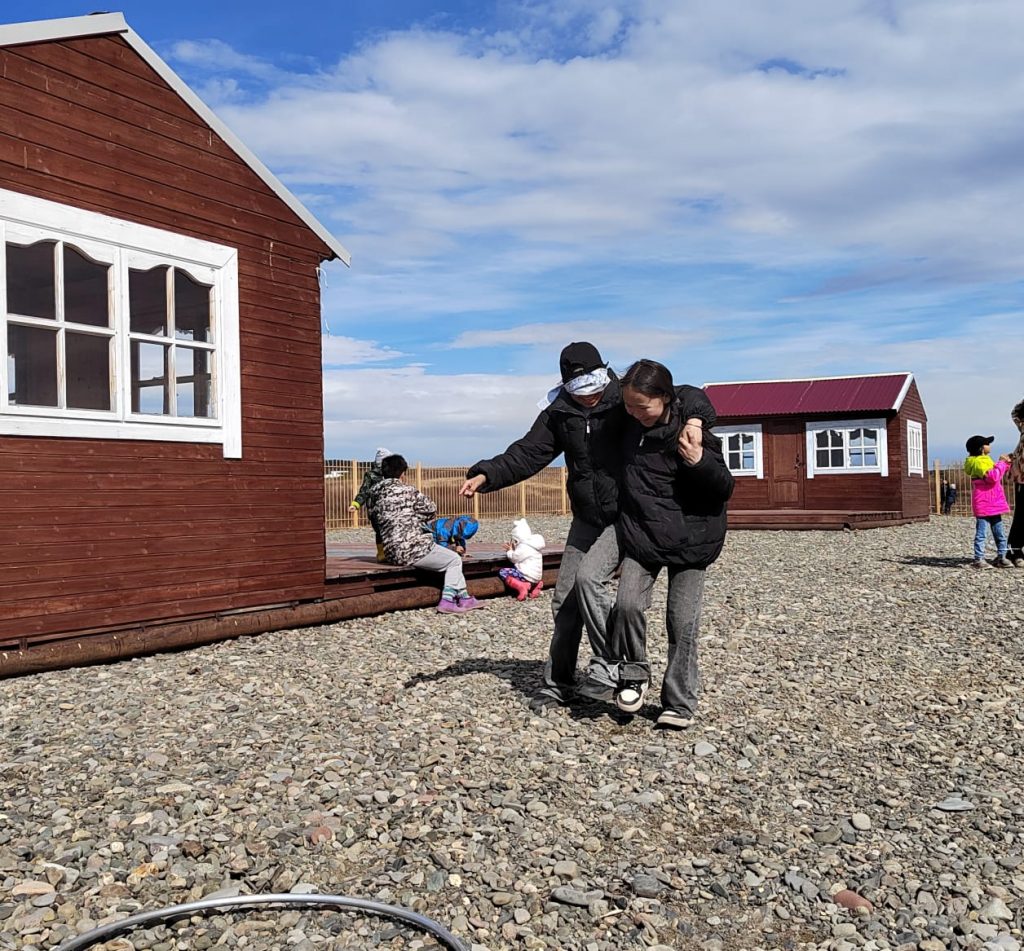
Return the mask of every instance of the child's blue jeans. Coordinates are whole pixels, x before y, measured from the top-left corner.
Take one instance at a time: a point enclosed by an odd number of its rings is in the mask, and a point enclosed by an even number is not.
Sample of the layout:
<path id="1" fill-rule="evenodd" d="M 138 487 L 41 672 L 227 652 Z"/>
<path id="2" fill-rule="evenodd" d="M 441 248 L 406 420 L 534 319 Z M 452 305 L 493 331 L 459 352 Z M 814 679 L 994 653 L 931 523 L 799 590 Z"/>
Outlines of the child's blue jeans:
<path id="1" fill-rule="evenodd" d="M 986 537 L 986 526 L 990 527 L 992 535 L 997 547 L 997 556 L 1001 558 L 1005 557 L 1007 550 L 1007 542 L 1001 516 L 976 517 L 976 530 L 974 542 L 974 560 L 984 560 Z"/>

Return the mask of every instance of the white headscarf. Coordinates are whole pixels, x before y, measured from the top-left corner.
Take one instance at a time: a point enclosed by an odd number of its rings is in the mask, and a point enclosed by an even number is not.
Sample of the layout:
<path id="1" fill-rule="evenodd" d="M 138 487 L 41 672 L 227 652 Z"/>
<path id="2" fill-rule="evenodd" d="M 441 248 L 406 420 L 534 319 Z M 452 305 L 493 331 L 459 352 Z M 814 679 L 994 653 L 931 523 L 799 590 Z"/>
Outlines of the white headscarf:
<path id="1" fill-rule="evenodd" d="M 538 408 L 543 409 L 552 404 L 557 397 L 559 392 L 564 389 L 571 396 L 588 396 L 601 392 L 611 383 L 607 367 L 600 367 L 588 373 L 573 378 L 568 383 L 560 384 L 548 392 L 544 398 L 538 402 Z"/>

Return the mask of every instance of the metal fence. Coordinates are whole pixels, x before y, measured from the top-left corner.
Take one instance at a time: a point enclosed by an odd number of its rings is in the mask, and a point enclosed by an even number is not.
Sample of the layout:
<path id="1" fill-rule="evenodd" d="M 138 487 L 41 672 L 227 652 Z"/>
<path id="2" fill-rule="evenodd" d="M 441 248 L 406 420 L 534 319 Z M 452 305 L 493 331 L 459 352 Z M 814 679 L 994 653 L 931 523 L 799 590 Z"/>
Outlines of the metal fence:
<path id="1" fill-rule="evenodd" d="M 954 515 L 971 515 L 971 481 L 964 471 L 962 460 L 952 463 L 935 460 L 930 473 L 930 486 L 933 512 Z M 1008 473 L 1004 478 L 1003 486 L 1011 511 L 1014 507 L 1015 495 L 1015 486 Z M 956 487 L 956 499 L 948 514 L 943 503 L 945 485 L 951 484 Z"/>
<path id="2" fill-rule="evenodd" d="M 459 490 L 465 480 L 466 467 L 428 467 L 417 463 L 411 466 L 405 479 L 437 503 L 439 515 L 471 514 L 477 519 L 496 519 L 535 515 L 569 514 L 565 467 L 548 467 L 530 479 L 511 487 L 494 492 L 475 495 L 471 500 L 459 495 Z M 327 460 L 325 466 L 326 530 L 357 527 L 368 523 L 364 511 L 349 512 L 349 507 L 358 491 L 370 462 Z"/>

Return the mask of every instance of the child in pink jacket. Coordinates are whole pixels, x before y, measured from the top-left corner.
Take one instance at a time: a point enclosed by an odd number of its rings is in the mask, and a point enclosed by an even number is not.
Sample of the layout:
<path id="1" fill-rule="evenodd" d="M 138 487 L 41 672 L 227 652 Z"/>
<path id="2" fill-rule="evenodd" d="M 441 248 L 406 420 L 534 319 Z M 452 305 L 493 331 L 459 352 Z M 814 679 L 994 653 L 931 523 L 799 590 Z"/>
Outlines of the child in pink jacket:
<path id="1" fill-rule="evenodd" d="M 1002 480 L 1011 463 L 1008 455 L 1000 455 L 998 463 L 991 460 L 990 452 L 994 436 L 974 435 L 966 441 L 968 456 L 964 465 L 964 471 L 971 479 L 972 509 L 976 519 L 973 568 L 982 569 L 993 567 L 985 560 L 986 526 L 990 529 L 997 548 L 996 567 L 1015 567 L 1007 557 L 1007 542 L 1002 523 L 1002 515 L 1010 511 L 1002 485 Z"/>

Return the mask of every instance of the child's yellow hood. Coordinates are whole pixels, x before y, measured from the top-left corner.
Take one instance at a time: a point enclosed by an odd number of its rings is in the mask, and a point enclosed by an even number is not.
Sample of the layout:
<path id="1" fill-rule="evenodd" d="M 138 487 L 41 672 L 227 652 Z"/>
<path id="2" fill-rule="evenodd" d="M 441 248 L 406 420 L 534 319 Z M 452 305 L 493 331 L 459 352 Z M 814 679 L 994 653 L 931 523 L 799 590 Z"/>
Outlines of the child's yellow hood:
<path id="1" fill-rule="evenodd" d="M 979 455 L 977 456 L 968 456 L 964 464 L 964 471 L 971 479 L 982 478 L 989 471 L 993 468 L 995 464 L 991 457 L 987 455 Z"/>

